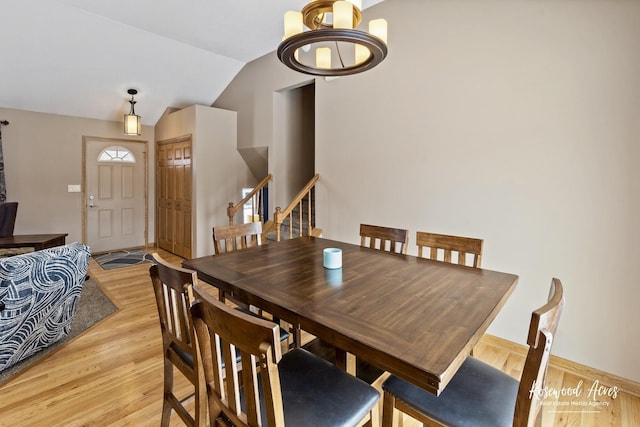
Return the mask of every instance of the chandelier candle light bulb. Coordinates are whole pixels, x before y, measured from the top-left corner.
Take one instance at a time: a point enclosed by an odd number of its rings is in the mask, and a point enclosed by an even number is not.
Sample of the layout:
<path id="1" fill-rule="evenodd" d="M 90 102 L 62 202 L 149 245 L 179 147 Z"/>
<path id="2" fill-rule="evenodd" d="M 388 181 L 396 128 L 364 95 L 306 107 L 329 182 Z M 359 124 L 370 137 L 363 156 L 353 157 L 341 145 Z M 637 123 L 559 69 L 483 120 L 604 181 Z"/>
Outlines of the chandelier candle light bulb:
<path id="1" fill-rule="evenodd" d="M 302 13 L 293 11 L 287 11 L 284 16 L 284 40 L 292 36 L 303 32 L 303 26 Z"/>
<path id="2" fill-rule="evenodd" d="M 316 65 L 318 68 L 329 69 L 331 68 L 331 49 L 326 47 L 316 49 Z"/>
<path id="3" fill-rule="evenodd" d="M 353 9 L 354 5 L 350 2 L 346 1 L 335 1 L 333 4 L 333 28 L 338 29 L 353 29 Z"/>
<path id="4" fill-rule="evenodd" d="M 387 42 L 387 21 L 384 19 L 377 19 L 369 22 L 369 32 L 370 34 L 379 38 L 386 44 Z"/>

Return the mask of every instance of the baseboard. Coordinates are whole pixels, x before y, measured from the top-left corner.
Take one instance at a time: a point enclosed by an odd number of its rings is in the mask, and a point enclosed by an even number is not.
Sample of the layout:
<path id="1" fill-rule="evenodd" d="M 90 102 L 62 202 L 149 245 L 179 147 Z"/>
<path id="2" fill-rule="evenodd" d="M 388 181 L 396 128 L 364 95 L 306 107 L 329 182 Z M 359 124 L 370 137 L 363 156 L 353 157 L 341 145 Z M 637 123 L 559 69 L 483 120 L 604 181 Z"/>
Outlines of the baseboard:
<path id="1" fill-rule="evenodd" d="M 555 355 L 551 355 L 549 365 L 563 370 L 584 378 L 595 381 L 596 380 L 605 385 L 616 386 L 622 391 L 640 398 L 640 383 L 581 364 Z M 511 341 L 488 334 L 485 334 L 480 341 L 496 347 L 503 348 L 526 357 L 528 347 Z"/>

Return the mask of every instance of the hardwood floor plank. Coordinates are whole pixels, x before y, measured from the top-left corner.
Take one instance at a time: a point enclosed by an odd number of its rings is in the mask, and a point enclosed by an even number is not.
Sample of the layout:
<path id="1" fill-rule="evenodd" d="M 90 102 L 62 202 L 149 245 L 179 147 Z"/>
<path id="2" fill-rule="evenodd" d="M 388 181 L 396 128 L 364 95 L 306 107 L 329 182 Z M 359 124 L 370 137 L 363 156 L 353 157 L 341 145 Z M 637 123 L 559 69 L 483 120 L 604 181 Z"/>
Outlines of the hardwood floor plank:
<path id="1" fill-rule="evenodd" d="M 156 426 L 160 424 L 163 377 L 161 350 L 162 346 L 155 302 L 146 264 L 112 270 L 104 270 L 91 260 L 89 273 L 118 307 L 118 311 L 59 348 L 10 380 L 0 385 L 0 426 Z M 542 426 L 640 426 L 640 399 L 638 395 L 620 391 L 616 397 L 598 397 L 599 401 L 607 403 L 588 412 L 581 406 L 568 406 L 573 412 L 560 412 L 561 406 L 548 404 L 543 407 Z M 486 335 L 474 350 L 474 355 L 518 379 L 525 359 L 522 346 Z M 550 366 L 547 386 L 558 390 L 569 387 L 576 387 L 582 381 L 582 395 L 578 397 L 560 397 L 561 402 L 586 401 L 586 394 L 599 374 L 594 370 L 566 361 Z M 190 387 L 188 381 L 176 374 L 176 387 L 182 395 L 188 394 Z M 160 256 L 178 265 L 182 259 L 165 251 L 159 250 Z M 419 426 L 417 422 L 405 416 L 405 427 Z M 181 420 L 175 414 L 171 420 L 171 426 L 182 426 Z M 605 377 L 608 384 L 616 384 L 616 377 Z M 633 382 L 627 382 L 627 390 L 637 390 Z"/>

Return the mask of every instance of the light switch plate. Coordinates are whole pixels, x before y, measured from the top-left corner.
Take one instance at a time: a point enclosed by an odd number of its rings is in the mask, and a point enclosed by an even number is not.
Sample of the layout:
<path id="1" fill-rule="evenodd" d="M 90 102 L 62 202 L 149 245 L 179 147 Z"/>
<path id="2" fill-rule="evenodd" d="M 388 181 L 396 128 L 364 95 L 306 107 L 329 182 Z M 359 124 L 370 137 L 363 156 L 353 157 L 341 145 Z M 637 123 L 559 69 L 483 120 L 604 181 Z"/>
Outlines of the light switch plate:
<path id="1" fill-rule="evenodd" d="M 71 193 L 76 192 L 80 192 L 81 190 L 81 185 L 68 185 L 68 192 Z"/>

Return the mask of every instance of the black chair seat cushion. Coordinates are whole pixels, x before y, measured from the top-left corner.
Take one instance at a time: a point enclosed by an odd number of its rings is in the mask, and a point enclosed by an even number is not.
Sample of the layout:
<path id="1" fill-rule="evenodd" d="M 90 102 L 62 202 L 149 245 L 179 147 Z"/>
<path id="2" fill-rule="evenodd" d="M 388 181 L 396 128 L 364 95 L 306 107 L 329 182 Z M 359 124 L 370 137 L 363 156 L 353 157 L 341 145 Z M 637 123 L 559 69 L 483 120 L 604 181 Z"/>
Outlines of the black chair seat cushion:
<path id="1" fill-rule="evenodd" d="M 173 350 L 181 359 L 185 361 L 188 366 L 193 367 L 193 358 L 192 354 L 188 351 L 187 351 L 178 345 L 175 345 L 175 343 L 171 343 L 170 346 L 171 350 Z"/>
<path id="2" fill-rule="evenodd" d="M 189 366 L 193 369 L 193 358 L 192 353 L 188 351 L 179 346 L 172 343 L 170 346 L 173 351 Z M 239 351 L 236 355 L 236 363 L 239 363 L 241 361 L 241 357 Z M 222 365 L 224 368 L 225 364 L 223 360 Z"/>
<path id="3" fill-rule="evenodd" d="M 238 306 L 237 308 L 236 306 L 236 310 L 242 311 L 242 312 L 253 316 L 259 318 L 263 319 L 265 318 L 243 307 Z M 290 334 L 287 330 L 281 327 L 280 330 L 280 340 L 283 341 L 288 339 Z"/>
<path id="4" fill-rule="evenodd" d="M 286 427 L 310 427 L 314 426 L 333 427 L 353 427 L 376 405 L 380 397 L 378 391 L 364 382 L 305 350 L 298 348 L 290 351 L 285 354 L 278 365 L 281 387 L 285 423 Z M 265 408 L 261 403 L 261 410 L 264 418 Z"/>
<path id="5" fill-rule="evenodd" d="M 468 357 L 455 375 L 438 397 L 433 394 L 394 376 L 390 376 L 382 385 L 383 390 L 391 394 L 415 409 L 444 424 L 452 426 L 468 426 L 472 427 L 487 426 L 495 427 L 504 426 L 512 427 L 515 409 L 515 405 L 519 382 L 503 372 L 472 357 Z"/>

